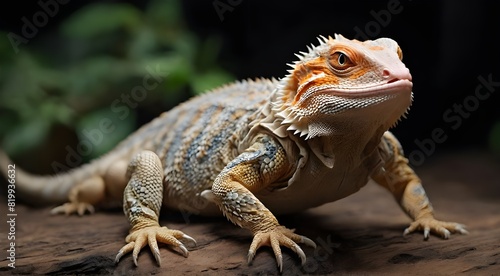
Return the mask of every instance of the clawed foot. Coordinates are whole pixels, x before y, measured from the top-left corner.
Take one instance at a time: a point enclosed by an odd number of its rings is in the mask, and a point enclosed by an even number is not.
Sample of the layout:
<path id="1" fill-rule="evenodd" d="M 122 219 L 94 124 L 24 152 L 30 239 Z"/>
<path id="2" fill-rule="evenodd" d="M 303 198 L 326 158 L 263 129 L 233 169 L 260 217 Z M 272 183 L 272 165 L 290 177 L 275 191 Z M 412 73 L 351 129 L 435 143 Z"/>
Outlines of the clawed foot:
<path id="1" fill-rule="evenodd" d="M 91 214 L 92 214 L 96 211 L 95 210 L 92 204 L 87 203 L 83 202 L 69 202 L 60 206 L 53 208 L 50 213 L 54 215 L 55 214 L 63 214 L 68 215 L 76 213 L 80 216 L 82 216 L 87 212 Z"/>
<path id="2" fill-rule="evenodd" d="M 424 232 L 424 238 L 426 241 L 429 237 L 429 234 L 432 233 L 442 237 L 442 238 L 447 239 L 449 238 L 451 233 L 469 234 L 467 230 L 466 230 L 464 225 L 458 223 L 448 222 L 439 221 L 433 218 L 421 218 L 411 223 L 409 227 L 404 230 L 404 236 L 417 230 Z"/>
<path id="3" fill-rule="evenodd" d="M 291 249 L 298 254 L 301 259 L 302 266 L 306 261 L 306 257 L 303 251 L 297 243 L 302 243 L 311 247 L 316 248 L 316 244 L 308 238 L 300 235 L 295 234 L 294 231 L 282 226 L 275 227 L 276 228 L 266 231 L 257 232 L 254 236 L 253 241 L 250 247 L 248 254 L 248 263 L 250 264 L 252 261 L 258 248 L 264 245 L 271 246 L 274 252 L 276 259 L 280 272 L 282 272 L 283 263 L 282 259 L 282 255 L 280 246 L 285 246 Z"/>
<path id="4" fill-rule="evenodd" d="M 115 258 L 117 264 L 122 256 L 132 251 L 134 264 L 137 266 L 137 262 L 138 254 L 145 245 L 148 244 L 159 266 L 161 266 L 160 252 L 158 246 L 158 242 L 168 244 L 179 249 L 186 258 L 189 253 L 183 243 L 177 239 L 183 239 L 189 241 L 194 246 L 196 246 L 196 241 L 191 237 L 178 230 L 172 230 L 165 227 L 155 226 L 151 226 L 133 232 L 126 237 L 127 244 L 121 248 Z"/>

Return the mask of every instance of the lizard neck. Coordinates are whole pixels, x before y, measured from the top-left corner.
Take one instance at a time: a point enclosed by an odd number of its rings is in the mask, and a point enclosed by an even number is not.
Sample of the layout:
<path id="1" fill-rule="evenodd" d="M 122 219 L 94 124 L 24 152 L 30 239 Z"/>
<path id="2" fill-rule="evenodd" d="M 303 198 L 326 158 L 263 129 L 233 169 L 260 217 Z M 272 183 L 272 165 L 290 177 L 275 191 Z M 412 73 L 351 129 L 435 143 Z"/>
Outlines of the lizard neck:
<path id="1" fill-rule="evenodd" d="M 291 138 L 295 141 L 302 141 L 322 162 L 326 166 L 332 168 L 335 163 L 335 155 L 350 163 L 355 164 L 365 157 L 370 155 L 376 148 L 384 132 L 394 125 L 406 111 L 411 103 L 411 96 L 403 94 L 381 95 L 376 103 L 374 99 L 355 99 L 360 102 L 365 100 L 374 103 L 360 108 L 353 108 L 333 114 L 328 114 L 312 118 L 302 118 L 297 121 L 307 130 L 298 130 L 296 121 L 286 116 L 286 107 L 279 105 L 282 98 L 279 87 L 271 94 L 269 102 L 260 108 L 258 119 L 253 122 L 255 126 L 262 126 L 280 138 Z"/>
<path id="2" fill-rule="evenodd" d="M 377 147 L 383 134 L 387 130 L 381 127 L 380 127 L 376 129 L 371 129 L 360 133 L 352 132 L 357 134 L 350 134 L 346 133 L 342 134 L 335 134 L 328 136 L 315 137 L 315 138 L 306 140 L 307 145 L 314 154 L 326 167 L 331 168 L 337 165 L 352 167 L 362 163 L 364 159 L 371 155 Z M 336 164 L 336 160 L 342 160 L 343 164 Z"/>

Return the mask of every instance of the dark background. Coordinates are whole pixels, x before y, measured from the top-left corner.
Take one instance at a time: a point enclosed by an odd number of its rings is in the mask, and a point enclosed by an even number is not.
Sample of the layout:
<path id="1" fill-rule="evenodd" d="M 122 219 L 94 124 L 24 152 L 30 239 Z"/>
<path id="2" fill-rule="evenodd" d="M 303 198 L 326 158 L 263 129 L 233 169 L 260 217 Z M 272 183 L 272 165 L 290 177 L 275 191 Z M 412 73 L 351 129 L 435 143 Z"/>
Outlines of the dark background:
<path id="1" fill-rule="evenodd" d="M 369 25 L 366 35 L 373 34 L 370 38 L 387 37 L 395 39 L 403 49 L 404 61 L 413 76 L 415 101 L 408 117 L 394 130 L 409 152 L 415 147 L 413 140 L 429 138 L 433 129 L 441 128 L 450 135 L 446 142 L 438 147 L 446 148 L 485 147 L 492 125 L 500 120 L 500 109 L 497 105 L 500 98 L 497 92 L 482 102 L 455 131 L 450 128 L 451 124 L 443 120 L 443 113 L 455 104 L 462 104 L 465 98 L 473 94 L 479 83 L 477 77 L 492 74 L 493 80 L 500 81 L 499 63 L 500 59 L 498 37 L 500 33 L 499 10 L 493 1 L 296 1 L 286 4 L 273 4 L 262 1 L 244 1 L 231 12 L 225 12 L 223 22 L 218 21 L 208 3 L 202 5 L 193 0 L 186 2 L 188 21 L 201 35 L 216 32 L 224 36 L 227 44 L 220 62 L 241 78 L 256 76 L 282 76 L 286 69 L 285 63 L 295 59 L 292 53 L 305 50 L 305 44 L 317 43 L 315 37 L 319 35 L 332 35 L 337 32 L 349 38 L 357 37 L 356 27 L 363 30 Z M 392 15 L 385 27 L 380 24 L 374 24 L 373 12 L 381 14 L 390 2 L 399 4 L 400 13 Z"/>
<path id="2" fill-rule="evenodd" d="M 474 93 L 480 82 L 478 76 L 500 82 L 499 64 L 500 60 L 499 50 L 500 19 L 496 1 L 411 1 L 407 0 L 369 1 L 250 1 L 233 1 L 225 0 L 211 1 L 183 0 L 182 5 L 182 15 L 189 29 L 202 39 L 213 36 L 220 38 L 222 49 L 216 58 L 218 64 L 239 79 L 261 77 L 283 77 L 287 69 L 286 63 L 296 60 L 294 53 L 305 50 L 308 44 L 317 43 L 316 36 L 339 33 L 348 38 L 358 37 L 361 29 L 368 38 L 389 37 L 395 39 L 403 50 L 405 63 L 412 73 L 414 84 L 414 102 L 407 119 L 402 121 L 393 131 L 400 139 L 408 154 L 418 151 L 430 156 L 446 152 L 472 148 L 493 151 L 498 149 L 500 135 L 495 135 L 495 129 L 499 129 L 500 115 L 498 86 L 485 101 L 477 98 Z M 9 8 L 3 8 L 0 17 L 0 29 L 6 32 L 20 32 L 22 16 L 31 16 L 41 8 L 35 1 L 9 2 Z M 60 11 L 29 43 L 26 47 L 44 43 L 57 30 L 58 24 L 73 13 L 93 1 L 70 1 L 64 5 L 60 5 Z M 159 113 L 138 111 L 137 126 L 146 123 Z M 435 129 L 442 129 L 439 141 L 428 144 Z M 466 104 L 470 110 L 460 113 L 454 109 L 456 104 Z M 146 7 L 148 1 L 127 1 L 140 8 Z M 71 47 L 60 41 L 53 47 Z M 424 163 L 418 158 L 416 165 Z"/>
<path id="3" fill-rule="evenodd" d="M 478 100 L 475 94 L 480 76 L 500 82 L 499 58 L 500 10 L 496 1 L 419 1 L 399 0 L 398 13 L 387 16 L 387 5 L 396 1 L 279 1 L 182 0 L 181 18 L 185 21 L 187 28 L 202 40 L 217 38 L 222 49 L 212 56 L 217 64 L 236 78 L 283 77 L 288 68 L 286 64 L 296 59 L 293 53 L 306 50 L 306 44 L 317 43 L 316 36 L 339 33 L 348 38 L 356 37 L 356 28 L 363 30 L 371 37 L 389 37 L 397 40 L 404 52 L 404 61 L 413 76 L 415 98 L 409 116 L 393 130 L 401 141 L 409 156 L 423 155 L 425 160 L 412 160 L 423 165 L 417 169 L 439 218 L 466 224 L 471 234 L 464 237 L 453 235 L 449 241 L 440 241 L 436 236 L 423 243 L 421 233 L 402 237 L 401 233 L 409 222 L 386 191 L 375 185 L 368 185 L 358 193 L 335 204 L 329 204 L 308 212 L 280 219 L 284 224 L 313 239 L 332 240 L 336 246 L 332 254 L 320 262 L 313 249 L 304 248 L 309 263 L 319 263 L 317 274 L 421 274 L 452 275 L 460 273 L 498 275 L 500 217 L 499 212 L 498 166 L 500 159 L 500 124 L 499 93 L 496 88 L 486 100 Z M 121 212 L 98 213 L 84 218 L 48 216 L 49 208 L 32 208 L 19 204 L 16 209 L 20 219 L 17 231 L 19 259 L 14 274 L 108 274 L 120 272 L 139 275 L 226 272 L 233 274 L 278 274 L 271 249 L 260 249 L 253 264 L 245 265 L 245 255 L 251 236 L 224 220 L 193 218 L 193 223 L 186 223 L 179 214 L 162 216 L 161 221 L 174 229 L 180 229 L 198 240 L 199 246 L 193 249 L 189 258 L 173 255 L 162 247 L 163 267 L 156 266 L 154 258 L 144 249 L 139 258 L 139 267 L 134 266 L 129 255 L 118 264 L 114 265 L 114 256 L 123 243 L 128 225 Z M 36 108 L 23 122 L 16 111 L 27 107 L 4 108 L 2 101 L 9 91 L 3 74 L 12 63 L 9 59 L 17 59 L 27 52 L 36 52 L 45 69 L 57 62 L 57 70 L 81 66 L 64 55 L 69 48 L 78 51 L 81 46 L 57 34 L 63 22 L 92 3 L 120 3 L 116 1 L 68 1 L 60 10 L 16 56 L 11 48 L 1 50 L 2 42 L 8 32 L 19 33 L 22 26 L 21 17 L 31 16 L 41 8 L 35 1 L 9 1 L 0 8 L 0 143 L 21 124 L 28 124 L 43 116 Z M 90 116 L 91 110 L 82 111 L 81 105 L 95 102 L 94 108 L 107 108 L 118 93 L 107 97 L 90 91 L 88 96 L 77 95 L 77 105 L 67 104 L 78 112 L 77 118 L 68 120 L 66 124 L 53 124 L 45 139 L 33 136 L 39 143 L 27 145 L 12 156 L 17 165 L 32 172 L 53 173 L 49 164 L 55 160 L 63 163 L 67 153 L 64 147 L 79 144 L 76 123 Z M 175 104 L 155 98 L 157 102 L 144 101 L 135 111 L 130 129 L 135 129 Z M 291 251 L 283 250 L 286 273 L 302 273 L 297 256 Z M 455 121 L 447 121 L 442 115 L 453 113 L 455 104 L 463 104 L 479 103 L 464 115 L 452 114 Z M 182 96 L 167 95 L 175 102 L 193 95 L 190 89 L 180 89 Z M 152 1 L 128 1 L 142 11 Z M 21 70 L 15 78 L 20 82 L 29 82 L 29 75 Z M 67 94 L 47 93 L 46 101 L 59 95 L 62 100 Z M 439 142 L 429 142 L 436 130 L 440 131 Z M 137 83 L 133 81 L 120 87 L 126 92 Z M 0 271 L 7 271 L 7 261 L 4 257 Z M 6 185 L 0 185 L 0 194 L 5 194 Z M 200 53 L 200 63 L 207 59 Z M 97 39 L 88 44 L 101 44 Z"/>

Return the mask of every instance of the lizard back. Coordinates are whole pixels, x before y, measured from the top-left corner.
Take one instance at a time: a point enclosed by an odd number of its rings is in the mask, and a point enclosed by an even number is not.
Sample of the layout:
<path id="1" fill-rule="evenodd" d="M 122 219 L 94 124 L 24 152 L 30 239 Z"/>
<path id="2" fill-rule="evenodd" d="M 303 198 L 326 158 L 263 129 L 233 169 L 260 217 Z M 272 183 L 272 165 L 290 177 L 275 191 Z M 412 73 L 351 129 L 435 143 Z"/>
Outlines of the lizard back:
<path id="1" fill-rule="evenodd" d="M 194 196 L 204 190 L 210 188 L 215 178 L 224 167 L 228 163 L 239 154 L 238 144 L 251 127 L 251 123 L 257 115 L 259 108 L 268 103 L 272 91 L 276 88 L 277 80 L 258 79 L 256 80 L 247 80 L 226 85 L 191 99 L 168 111 L 141 128 L 134 134 L 117 146 L 116 151 L 126 150 L 128 156 L 133 156 L 136 152 L 146 149 L 155 152 L 159 157 L 163 165 L 165 178 L 164 202 L 167 206 L 177 208 L 190 208 L 205 203 L 203 198 Z"/>

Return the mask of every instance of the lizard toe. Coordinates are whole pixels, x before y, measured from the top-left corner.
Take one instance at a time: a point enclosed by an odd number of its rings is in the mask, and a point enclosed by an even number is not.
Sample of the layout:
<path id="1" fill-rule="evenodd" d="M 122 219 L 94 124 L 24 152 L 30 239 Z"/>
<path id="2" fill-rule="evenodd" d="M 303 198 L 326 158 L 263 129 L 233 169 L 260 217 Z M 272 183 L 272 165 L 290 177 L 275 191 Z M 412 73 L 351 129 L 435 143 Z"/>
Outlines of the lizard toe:
<path id="1" fill-rule="evenodd" d="M 403 234 L 406 235 L 416 231 L 423 231 L 424 235 L 424 240 L 428 239 L 431 233 L 439 236 L 444 239 L 448 239 L 452 233 L 468 234 L 468 231 L 466 230 L 464 225 L 458 223 L 450 222 L 445 222 L 437 220 L 433 218 L 420 218 L 411 223 L 409 227 L 405 229 Z"/>
<path id="2" fill-rule="evenodd" d="M 68 215 L 75 214 L 79 214 L 77 215 L 82 216 L 87 213 L 92 214 L 95 212 L 95 208 L 90 204 L 85 202 L 69 202 L 52 209 L 50 213 L 53 215 L 62 214 Z"/>
<path id="3" fill-rule="evenodd" d="M 118 263 L 120 261 L 121 257 L 128 253 L 132 251 L 135 245 L 135 242 L 131 242 L 127 244 L 120 249 L 115 258 L 115 263 Z"/>
<path id="4" fill-rule="evenodd" d="M 282 272 L 283 262 L 282 254 L 281 249 L 281 245 L 289 248 L 296 253 L 300 257 L 302 266 L 306 263 L 306 256 L 302 249 L 297 243 L 302 243 L 312 247 L 316 247 L 315 243 L 310 239 L 300 235 L 294 233 L 294 230 L 288 229 L 282 226 L 278 226 L 270 230 L 258 231 L 254 236 L 252 243 L 248 252 L 248 263 L 252 262 L 256 252 L 260 247 L 265 245 L 271 247 L 275 255 L 278 267 L 280 272 Z"/>
<path id="5" fill-rule="evenodd" d="M 134 264 L 137 266 L 138 255 L 143 248 L 147 245 L 149 246 L 153 254 L 158 265 L 161 266 L 161 258 L 158 243 L 161 243 L 169 245 L 179 249 L 181 254 L 185 257 L 188 257 L 189 252 L 183 243 L 178 239 L 183 239 L 190 242 L 196 246 L 196 241 L 191 237 L 178 230 L 171 230 L 166 227 L 154 226 L 150 226 L 136 230 L 129 234 L 126 239 L 127 244 L 121 248 L 115 258 L 115 262 L 118 263 L 122 256 L 126 255 L 128 253 L 132 252 Z"/>

